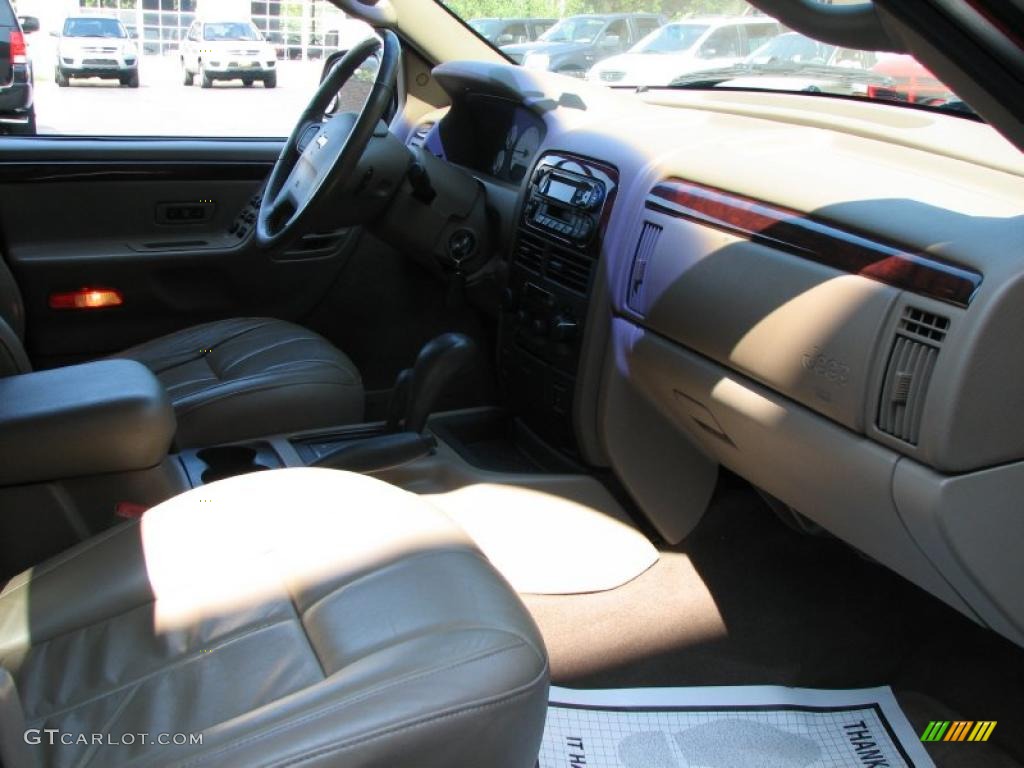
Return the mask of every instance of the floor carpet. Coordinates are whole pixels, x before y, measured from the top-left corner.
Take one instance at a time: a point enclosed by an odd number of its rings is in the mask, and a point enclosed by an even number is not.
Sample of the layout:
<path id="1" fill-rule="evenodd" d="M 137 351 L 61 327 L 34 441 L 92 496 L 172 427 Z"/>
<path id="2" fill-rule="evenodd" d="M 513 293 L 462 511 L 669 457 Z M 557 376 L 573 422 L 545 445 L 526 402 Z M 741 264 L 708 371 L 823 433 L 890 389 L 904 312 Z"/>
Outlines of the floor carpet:
<path id="1" fill-rule="evenodd" d="M 613 687 L 776 684 L 828 688 L 891 685 L 913 724 L 921 731 L 931 719 L 999 720 L 989 744 L 928 745 L 939 768 L 1007 768 L 1024 764 L 1024 650 L 978 626 L 888 570 L 864 558 L 837 541 L 801 535 L 780 522 L 747 485 L 725 475 L 703 521 L 681 545 L 662 548 L 660 561 L 632 582 L 606 593 L 565 596 L 529 595 L 523 597 L 544 634 L 551 658 L 553 682 L 570 687 Z"/>

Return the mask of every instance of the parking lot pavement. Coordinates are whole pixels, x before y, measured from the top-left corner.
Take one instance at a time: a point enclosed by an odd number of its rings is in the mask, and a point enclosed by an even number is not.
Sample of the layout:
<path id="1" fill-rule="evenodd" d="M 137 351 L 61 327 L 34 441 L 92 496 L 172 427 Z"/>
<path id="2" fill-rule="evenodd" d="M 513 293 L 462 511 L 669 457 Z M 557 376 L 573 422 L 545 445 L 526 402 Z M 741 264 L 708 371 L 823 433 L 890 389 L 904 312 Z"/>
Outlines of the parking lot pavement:
<path id="1" fill-rule="evenodd" d="M 174 57 L 146 57 L 141 61 L 139 89 L 121 88 L 117 80 L 73 80 L 70 87 L 58 88 L 42 62 L 36 61 L 36 105 L 38 132 L 43 135 L 228 136 L 284 137 L 290 133 L 299 115 L 316 89 L 323 62 L 282 61 L 278 63 L 278 87 L 266 90 L 260 82 L 247 89 L 240 81 L 217 81 L 211 89 L 183 85 L 181 68 Z"/>

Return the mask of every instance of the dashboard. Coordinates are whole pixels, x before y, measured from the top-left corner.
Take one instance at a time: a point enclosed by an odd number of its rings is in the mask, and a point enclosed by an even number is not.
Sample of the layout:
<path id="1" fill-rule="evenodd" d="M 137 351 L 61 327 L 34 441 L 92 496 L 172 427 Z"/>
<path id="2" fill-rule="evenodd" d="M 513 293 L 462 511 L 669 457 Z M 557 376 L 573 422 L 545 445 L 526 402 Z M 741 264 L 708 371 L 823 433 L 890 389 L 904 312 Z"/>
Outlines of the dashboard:
<path id="1" fill-rule="evenodd" d="M 518 184 L 515 198 L 492 196 L 498 218 L 515 223 L 500 252 L 508 287 L 501 317 L 501 377 L 512 381 L 519 413 L 564 427 L 558 438 L 588 464 L 610 466 L 660 533 L 670 542 L 683 539 L 699 521 L 723 465 L 850 544 L 980 622 L 1024 645 L 1024 565 L 1004 542 L 1024 540 L 1024 356 L 1015 353 L 1024 312 L 1024 158 L 983 123 L 875 104 L 781 94 L 675 91 L 633 95 L 498 63 L 449 62 L 433 71 L 453 105 L 431 132 L 449 160 L 479 173 L 483 183 Z M 607 197 L 594 236 L 582 246 L 570 238 L 580 213 L 568 205 L 591 178 L 601 178 Z M 570 159 L 575 192 L 537 177 L 553 160 Z M 572 343 L 558 340 L 568 316 Z"/>

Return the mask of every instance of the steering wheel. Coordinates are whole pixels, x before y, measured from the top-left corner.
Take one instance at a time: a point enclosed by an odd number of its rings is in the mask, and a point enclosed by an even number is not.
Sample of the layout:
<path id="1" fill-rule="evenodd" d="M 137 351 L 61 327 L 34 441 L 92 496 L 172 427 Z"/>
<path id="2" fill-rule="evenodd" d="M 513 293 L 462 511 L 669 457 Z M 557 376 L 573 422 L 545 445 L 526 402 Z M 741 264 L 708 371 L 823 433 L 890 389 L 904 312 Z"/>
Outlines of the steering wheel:
<path id="1" fill-rule="evenodd" d="M 381 39 L 370 37 L 351 48 L 329 72 L 299 119 L 276 162 L 267 182 L 256 218 L 255 239 L 260 248 L 271 249 L 281 247 L 305 232 L 320 203 L 340 187 L 357 186 L 360 180 L 352 178 L 360 159 L 373 136 L 388 129 L 381 121 L 393 98 L 400 57 L 400 45 L 397 36 L 389 30 L 382 30 Z M 360 111 L 335 114 L 327 118 L 327 110 L 341 89 L 359 67 L 380 50 L 380 64 L 373 86 Z"/>

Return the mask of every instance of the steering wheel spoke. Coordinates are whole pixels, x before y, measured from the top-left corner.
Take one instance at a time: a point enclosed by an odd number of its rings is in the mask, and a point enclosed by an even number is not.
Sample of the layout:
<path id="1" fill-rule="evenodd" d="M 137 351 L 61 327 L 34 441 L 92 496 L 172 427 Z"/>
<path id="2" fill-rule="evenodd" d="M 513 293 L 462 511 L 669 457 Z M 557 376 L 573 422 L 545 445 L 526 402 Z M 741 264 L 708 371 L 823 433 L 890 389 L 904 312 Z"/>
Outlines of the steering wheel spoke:
<path id="1" fill-rule="evenodd" d="M 291 184 L 287 184 L 269 204 L 267 218 L 272 232 L 278 232 L 286 228 L 301 206 Z"/>
<path id="2" fill-rule="evenodd" d="M 311 120 L 304 123 L 306 124 L 300 124 L 299 137 L 296 143 L 296 149 L 299 154 L 303 153 L 324 127 L 322 121 Z"/>
<path id="3" fill-rule="evenodd" d="M 285 247 L 304 233 L 321 198 L 350 178 L 390 103 L 396 82 L 400 56 L 400 46 L 397 36 L 389 30 L 382 30 L 379 37 L 371 37 L 353 47 L 328 73 L 294 128 L 271 172 L 257 216 L 254 239 L 265 250 Z M 379 50 L 381 60 L 374 84 L 359 113 L 340 113 L 325 120 L 326 111 L 341 89 L 359 67 Z"/>

